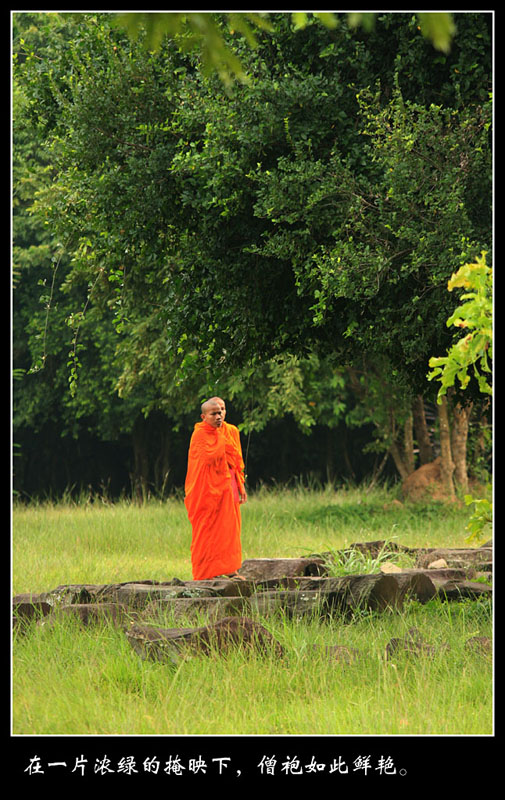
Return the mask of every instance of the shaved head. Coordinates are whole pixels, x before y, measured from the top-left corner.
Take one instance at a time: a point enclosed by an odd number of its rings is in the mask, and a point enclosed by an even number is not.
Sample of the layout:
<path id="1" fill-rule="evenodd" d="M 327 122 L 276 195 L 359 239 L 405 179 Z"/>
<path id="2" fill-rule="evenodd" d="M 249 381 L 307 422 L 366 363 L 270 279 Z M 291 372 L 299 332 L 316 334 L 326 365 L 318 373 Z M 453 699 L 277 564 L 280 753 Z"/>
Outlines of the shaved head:
<path id="1" fill-rule="evenodd" d="M 204 402 L 201 407 L 201 416 L 203 420 L 214 427 L 221 427 L 224 417 L 221 407 L 215 400 L 211 399 Z"/>
<path id="2" fill-rule="evenodd" d="M 215 398 L 212 398 L 208 400 L 203 402 L 201 406 L 201 413 L 205 413 L 210 410 L 211 406 L 219 406 L 219 404 L 216 400 Z"/>
<path id="3" fill-rule="evenodd" d="M 208 402 L 212 402 L 216 403 L 220 407 L 222 412 L 223 417 L 223 421 L 226 415 L 226 408 L 225 401 L 221 398 L 217 396 L 213 396 L 215 397 L 210 398 Z"/>

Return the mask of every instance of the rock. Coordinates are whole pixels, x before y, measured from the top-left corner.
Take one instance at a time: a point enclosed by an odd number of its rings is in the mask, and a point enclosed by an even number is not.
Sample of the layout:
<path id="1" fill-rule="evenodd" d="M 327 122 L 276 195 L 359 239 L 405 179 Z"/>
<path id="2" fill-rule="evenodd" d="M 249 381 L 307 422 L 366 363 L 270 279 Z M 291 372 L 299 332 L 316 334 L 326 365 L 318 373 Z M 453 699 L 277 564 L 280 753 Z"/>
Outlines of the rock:
<path id="1" fill-rule="evenodd" d="M 163 619 L 168 614 L 172 615 L 175 620 L 196 620 L 202 616 L 209 620 L 214 620 L 220 617 L 229 616 L 237 614 L 242 615 L 246 614 L 250 611 L 248 598 L 242 597 L 228 597 L 196 597 L 192 598 L 182 597 L 166 599 L 160 599 L 150 602 L 142 613 L 142 618 L 145 622 L 150 619 L 155 620 Z"/>
<path id="2" fill-rule="evenodd" d="M 491 584 L 493 577 L 492 572 L 485 572 L 477 571 L 472 575 L 470 570 L 466 577 L 469 579 L 473 578 L 476 580 L 482 579 L 486 583 Z"/>
<path id="3" fill-rule="evenodd" d="M 249 600 L 251 613 L 266 615 L 279 611 L 285 614 L 288 618 L 313 615 L 323 616 L 328 610 L 327 602 L 328 594 L 317 590 L 310 590 L 297 589 L 285 591 L 280 590 L 256 592 Z"/>
<path id="4" fill-rule="evenodd" d="M 453 600 L 457 601 L 463 598 L 476 599 L 480 597 L 485 597 L 492 598 L 493 591 L 491 586 L 479 582 L 463 581 L 453 581 L 449 580 L 439 584 L 437 588 L 437 594 L 443 600 Z"/>
<path id="5" fill-rule="evenodd" d="M 388 661 L 404 656 L 411 657 L 417 657 L 421 656 L 428 657 L 432 657 L 449 649 L 448 643 L 444 643 L 437 648 L 430 644 L 424 642 L 417 628 L 411 628 L 403 638 L 393 638 L 387 643 L 385 654 Z"/>
<path id="6" fill-rule="evenodd" d="M 442 568 L 438 569 L 422 568 L 408 568 L 403 570 L 403 574 L 424 574 L 436 585 L 449 580 L 464 580 L 471 579 L 478 576 L 473 568 L 464 569 L 462 568 Z"/>
<path id="7" fill-rule="evenodd" d="M 47 615 L 52 611 L 52 607 L 47 601 L 44 595 L 38 594 L 24 593 L 14 596 L 12 602 L 13 628 L 18 630 L 26 626 L 32 619 L 39 619 Z"/>
<path id="8" fill-rule="evenodd" d="M 430 577 L 424 571 L 414 570 L 386 573 L 381 572 L 365 575 L 348 575 L 337 578 L 305 579 L 304 586 L 308 588 L 316 588 L 317 581 L 321 582 L 323 591 L 331 593 L 328 603 L 332 609 L 344 605 L 348 608 L 354 609 L 365 608 L 370 610 L 401 609 L 406 599 L 411 596 L 423 604 L 436 595 L 436 589 Z"/>
<path id="9" fill-rule="evenodd" d="M 101 596 L 137 609 L 145 608 L 150 602 L 158 600 L 167 600 L 180 598 L 233 597 L 247 596 L 253 591 L 254 585 L 248 581 L 235 581 L 223 579 L 200 581 L 179 581 L 175 584 L 171 582 L 166 584 L 130 583 L 103 588 Z"/>
<path id="10" fill-rule="evenodd" d="M 89 603 L 94 601 L 94 592 L 98 587 L 85 584 L 72 584 L 70 585 L 60 585 L 54 589 L 41 595 L 54 608 L 64 605 L 80 603 Z"/>
<path id="11" fill-rule="evenodd" d="M 281 577 L 255 581 L 254 583 L 255 587 L 255 592 L 272 590 L 277 589 L 288 590 L 292 589 L 303 588 L 306 580 L 307 581 L 313 580 L 311 578 L 299 577 L 293 576 L 295 577 Z"/>
<path id="12" fill-rule="evenodd" d="M 213 596 L 228 597 L 246 597 L 251 595 L 256 589 L 255 581 L 247 580 L 209 579 L 211 580 L 189 581 L 184 582 L 185 587 L 190 591 L 195 587 L 207 588 L 211 591 Z"/>
<path id="13" fill-rule="evenodd" d="M 428 569 L 443 569 L 448 568 L 448 564 L 444 558 L 440 558 L 440 559 L 435 560 L 428 563 Z"/>
<path id="14" fill-rule="evenodd" d="M 385 574 L 400 573 L 404 570 L 398 566 L 394 564 L 389 562 L 384 562 L 380 567 L 380 571 Z"/>
<path id="15" fill-rule="evenodd" d="M 400 610 L 408 596 L 412 596 L 424 603 L 435 594 L 435 588 L 428 577 L 421 573 L 408 574 L 404 573 L 398 573 L 386 575 L 380 573 L 371 575 L 343 576 L 341 590 L 343 600 L 348 609 L 354 611 L 361 609 L 374 610 L 384 610 L 389 609 Z"/>
<path id="16" fill-rule="evenodd" d="M 166 600 L 189 596 L 198 597 L 209 597 L 214 596 L 211 590 L 207 587 L 195 588 L 190 596 L 185 586 L 152 586 L 144 584 L 127 584 L 116 589 L 113 594 L 116 601 L 131 608 L 138 609 L 143 609 L 151 602 L 157 600 Z"/>
<path id="17" fill-rule="evenodd" d="M 349 551 L 355 550 L 360 552 L 364 555 L 374 559 L 386 552 L 395 553 L 410 553 L 415 552 L 413 549 L 396 543 L 397 542 L 382 540 L 373 540 L 375 541 L 361 542 L 356 542 L 352 543 L 343 551 L 341 551 L 344 555 Z"/>
<path id="18" fill-rule="evenodd" d="M 182 629 L 167 629 L 145 626 L 133 625 L 126 633 L 128 639 L 137 653 L 143 658 L 175 663 L 182 657 L 199 654 L 211 655 L 212 651 L 222 655 L 231 647 L 238 647 L 264 654 L 271 653 L 280 658 L 283 654 L 283 648 L 264 627 L 250 618 L 237 616 L 225 618 L 207 626 Z"/>
<path id="19" fill-rule="evenodd" d="M 471 568 L 486 571 L 492 571 L 492 552 L 490 548 L 441 548 L 431 551 L 419 551 L 416 560 L 416 566 L 423 568 L 429 568 L 429 565 L 436 561 L 443 559 L 448 567 L 466 569 Z"/>
<path id="20" fill-rule="evenodd" d="M 422 571 L 408 570 L 394 575 L 399 584 L 402 602 L 408 598 L 414 599 L 423 604 L 436 596 L 436 586 L 433 581 L 431 576 Z"/>
<path id="21" fill-rule="evenodd" d="M 483 636 L 473 636 L 465 642 L 465 648 L 470 651 L 478 655 L 491 656 L 493 651 L 491 638 Z"/>
<path id="22" fill-rule="evenodd" d="M 308 558 L 262 558 L 245 560 L 238 572 L 247 579 L 255 581 L 284 577 L 320 575 L 328 574 L 324 559 L 320 557 Z"/>
<path id="23" fill-rule="evenodd" d="M 97 625 L 111 623 L 122 628 L 131 618 L 127 611 L 126 607 L 115 603 L 96 603 L 94 604 L 75 604 L 59 607 L 51 612 L 52 613 L 40 620 L 37 624 L 41 626 L 52 626 L 64 617 L 71 617 L 86 626 L 94 624 Z"/>
<path id="24" fill-rule="evenodd" d="M 402 600 L 408 592 L 424 601 L 433 596 L 435 592 L 432 582 L 431 575 L 422 570 L 411 569 L 388 574 L 393 580 L 386 581 L 380 580 L 383 575 L 382 573 L 375 573 L 368 575 L 352 575 L 336 577 L 304 578 L 296 579 L 299 588 L 310 590 L 318 589 L 324 593 L 341 593 L 349 590 L 350 586 L 359 587 L 362 593 L 368 590 L 378 592 L 385 590 L 390 593 L 393 588 L 397 589 Z"/>
<path id="25" fill-rule="evenodd" d="M 360 610 L 383 610 L 387 608 L 400 609 L 407 597 L 412 596 L 424 603 L 436 594 L 436 588 L 430 578 L 421 571 L 413 571 L 409 573 L 398 573 L 387 575 L 381 573 L 366 575 L 350 575 L 338 577 L 311 577 L 292 579 L 297 581 L 297 589 L 259 591 L 250 598 L 250 608 L 257 613 L 265 614 L 280 610 L 290 616 L 309 614 L 316 614 L 323 617 L 338 613 L 348 615 Z"/>
<path id="26" fill-rule="evenodd" d="M 177 578 L 164 582 L 148 580 L 96 585 L 88 584 L 61 585 L 50 591 L 38 594 L 26 593 L 15 596 L 12 601 L 13 625 L 28 631 L 29 620 L 40 619 L 51 625 L 63 617 L 72 616 L 85 625 L 108 622 L 129 627 L 129 637 L 144 651 L 148 646 L 154 652 L 178 653 L 178 644 L 226 619 L 248 620 L 251 615 L 268 614 L 279 611 L 289 617 L 316 616 L 322 620 L 337 615 L 347 618 L 361 611 L 401 610 L 408 597 L 423 603 L 438 595 L 443 601 L 492 597 L 492 586 L 472 579 L 479 575 L 492 576 L 492 551 L 491 547 L 467 548 L 407 548 L 392 542 L 379 540 L 352 544 L 343 553 L 354 549 L 374 559 L 385 552 L 416 555 L 416 568 L 402 569 L 392 562 L 384 563 L 375 573 L 332 577 L 328 574 L 331 554 L 285 559 L 250 559 L 244 562 L 240 571 L 247 580 L 216 579 L 201 581 L 183 581 Z M 202 628 L 163 628 L 162 623 L 169 613 L 177 621 L 198 625 L 202 617 L 208 624 Z M 233 625 L 228 623 L 228 639 L 233 638 Z M 130 622 L 137 624 L 135 639 Z M 220 643 L 219 628 L 216 637 Z"/>

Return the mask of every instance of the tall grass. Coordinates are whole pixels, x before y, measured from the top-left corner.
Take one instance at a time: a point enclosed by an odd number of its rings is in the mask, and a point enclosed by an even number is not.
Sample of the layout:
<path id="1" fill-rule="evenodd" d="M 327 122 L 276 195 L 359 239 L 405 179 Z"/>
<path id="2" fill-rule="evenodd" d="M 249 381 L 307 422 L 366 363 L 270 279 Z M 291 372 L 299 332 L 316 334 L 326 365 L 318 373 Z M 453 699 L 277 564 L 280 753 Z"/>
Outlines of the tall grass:
<path id="1" fill-rule="evenodd" d="M 27 634 L 14 636 L 12 733 L 44 735 L 283 734 L 309 735 L 484 734 L 492 733 L 492 666 L 489 659 L 468 653 L 463 644 L 472 635 L 491 635 L 492 621 L 488 604 L 476 602 L 448 603 L 432 601 L 424 606 L 411 601 L 401 613 L 361 614 L 350 621 L 337 617 L 322 622 L 309 617 L 293 621 L 277 615 L 260 620 L 285 647 L 284 659 L 248 654 L 240 650 L 183 660 L 176 667 L 139 659 L 121 630 L 110 626 L 82 629 L 68 619 L 51 628 L 32 625 Z M 139 506 L 128 503 L 47 504 L 13 508 L 13 593 L 45 591 L 66 583 L 109 583 L 132 580 L 190 578 L 189 550 L 191 533 L 182 501 L 176 499 Z M 309 491 L 300 487 L 288 491 L 264 489 L 251 496 L 243 511 L 243 557 L 288 557 L 345 548 L 352 542 L 385 539 L 412 546 L 466 546 L 468 508 L 436 505 L 413 507 L 393 505 L 391 491 Z M 447 641 L 450 647 L 432 658 L 386 660 L 384 652 L 390 637 L 401 636 L 414 625 L 425 640 L 437 646 Z M 359 649 L 362 658 L 348 665 L 331 662 L 322 648 L 335 643 Z"/>

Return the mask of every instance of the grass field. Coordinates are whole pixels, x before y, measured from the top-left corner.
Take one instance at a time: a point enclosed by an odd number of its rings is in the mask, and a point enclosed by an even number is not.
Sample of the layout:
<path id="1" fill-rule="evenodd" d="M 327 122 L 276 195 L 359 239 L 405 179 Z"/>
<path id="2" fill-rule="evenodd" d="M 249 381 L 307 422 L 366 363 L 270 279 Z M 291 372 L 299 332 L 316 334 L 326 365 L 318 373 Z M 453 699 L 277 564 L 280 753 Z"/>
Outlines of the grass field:
<path id="1" fill-rule="evenodd" d="M 302 622 L 276 617 L 259 619 L 285 647 L 286 658 L 252 656 L 238 650 L 225 656 L 194 657 L 173 667 L 139 659 L 120 630 L 110 626 L 81 629 L 69 620 L 51 628 L 32 626 L 27 634 L 14 637 L 12 653 L 12 733 L 27 735 L 206 735 L 396 735 L 409 734 L 446 735 L 491 734 L 493 730 L 492 666 L 490 659 L 468 653 L 463 644 L 472 635 L 492 636 L 492 613 L 488 602 L 430 603 L 409 602 L 401 613 L 361 614 L 350 621 L 334 618 L 326 622 L 307 619 Z M 126 503 L 63 503 L 13 507 L 12 594 L 45 591 L 70 583 L 110 583 L 139 580 L 190 579 L 190 528 L 181 499 L 137 505 Z M 290 557 L 345 548 L 352 543 L 386 538 L 407 546 L 466 547 L 468 508 L 438 505 L 404 506 L 393 504 L 394 492 L 386 490 L 309 490 L 301 488 L 289 490 L 263 490 L 252 495 L 243 510 L 243 557 Z M 391 637 L 403 635 L 414 625 L 426 641 L 438 645 L 448 641 L 450 649 L 431 659 L 385 661 L 384 648 Z M 339 644 L 357 648 L 364 656 L 352 665 L 334 664 L 321 654 L 321 645 Z"/>

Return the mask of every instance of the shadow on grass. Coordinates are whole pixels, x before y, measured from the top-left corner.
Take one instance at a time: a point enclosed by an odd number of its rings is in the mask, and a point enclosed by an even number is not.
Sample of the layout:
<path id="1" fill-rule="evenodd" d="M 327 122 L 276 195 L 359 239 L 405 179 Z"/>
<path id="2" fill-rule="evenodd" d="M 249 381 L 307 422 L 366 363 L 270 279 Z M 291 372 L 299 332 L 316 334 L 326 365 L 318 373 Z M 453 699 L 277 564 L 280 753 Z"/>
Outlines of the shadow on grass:
<path id="1" fill-rule="evenodd" d="M 298 520 L 308 523 L 319 523 L 330 522 L 350 524 L 357 523 L 377 524 L 391 521 L 407 523 L 411 521 L 438 519 L 442 516 L 449 519 L 461 516 L 462 510 L 442 503 L 419 504 L 406 506 L 386 504 L 374 501 L 361 503 L 360 501 L 350 504 L 342 505 L 330 504 L 310 509 L 298 509 L 296 515 Z"/>

